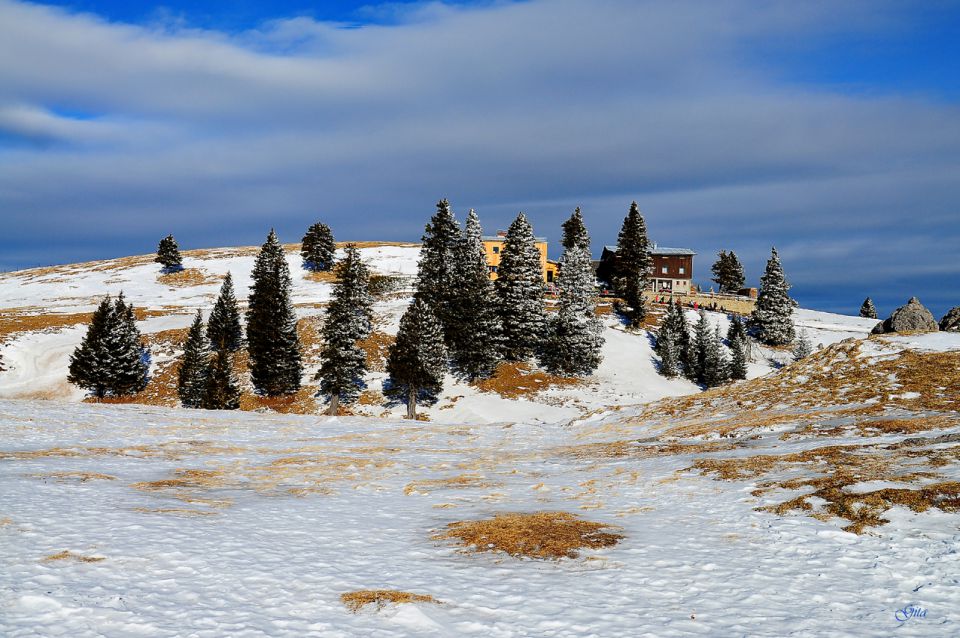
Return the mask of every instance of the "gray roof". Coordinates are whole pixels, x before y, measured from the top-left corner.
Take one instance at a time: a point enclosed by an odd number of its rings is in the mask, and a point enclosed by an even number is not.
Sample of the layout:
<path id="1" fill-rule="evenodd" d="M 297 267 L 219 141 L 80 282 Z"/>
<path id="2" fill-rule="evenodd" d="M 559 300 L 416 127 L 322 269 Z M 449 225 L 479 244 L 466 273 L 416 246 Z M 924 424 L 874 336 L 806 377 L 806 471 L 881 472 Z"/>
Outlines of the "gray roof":
<path id="1" fill-rule="evenodd" d="M 650 254 L 663 256 L 670 255 L 697 255 L 693 250 L 686 248 L 665 247 L 654 244 L 650 249 Z M 604 250 L 614 253 L 617 253 L 617 247 L 608 245 L 604 246 Z"/>
<path id="2" fill-rule="evenodd" d="M 482 236 L 481 239 L 483 241 L 504 241 L 507 237 L 495 235 L 491 236 L 487 236 Z M 546 243 L 548 238 L 544 237 L 534 237 L 535 242 L 541 242 Z"/>

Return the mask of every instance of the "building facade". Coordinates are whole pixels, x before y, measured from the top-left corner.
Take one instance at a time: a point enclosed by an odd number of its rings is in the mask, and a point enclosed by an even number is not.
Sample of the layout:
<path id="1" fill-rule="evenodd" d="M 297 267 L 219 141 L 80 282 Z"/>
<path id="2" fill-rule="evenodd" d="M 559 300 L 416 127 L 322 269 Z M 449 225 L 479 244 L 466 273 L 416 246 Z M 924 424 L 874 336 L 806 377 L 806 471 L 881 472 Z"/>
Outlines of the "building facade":
<path id="1" fill-rule="evenodd" d="M 498 231 L 497 235 L 483 236 L 482 240 L 489 272 L 490 280 L 498 279 L 498 274 L 504 242 L 506 238 L 506 231 Z M 536 246 L 540 254 L 541 270 L 545 283 L 553 283 L 557 271 L 555 261 L 548 265 L 547 254 L 547 239 L 543 237 L 535 237 Z"/>
<path id="2" fill-rule="evenodd" d="M 663 247 L 655 244 L 649 249 L 652 263 L 650 274 L 650 288 L 654 293 L 671 294 L 688 294 L 692 291 L 693 265 L 693 257 L 697 254 L 690 249 L 682 248 Z M 597 270 L 598 278 L 609 283 L 617 250 L 616 246 L 605 246 Z"/>

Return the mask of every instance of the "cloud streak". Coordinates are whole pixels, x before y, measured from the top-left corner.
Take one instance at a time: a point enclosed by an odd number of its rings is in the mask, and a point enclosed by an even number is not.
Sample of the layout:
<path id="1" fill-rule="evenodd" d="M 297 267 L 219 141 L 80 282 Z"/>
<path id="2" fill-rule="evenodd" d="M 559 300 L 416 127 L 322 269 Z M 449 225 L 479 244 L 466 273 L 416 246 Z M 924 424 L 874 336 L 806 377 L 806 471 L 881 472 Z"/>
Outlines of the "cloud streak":
<path id="1" fill-rule="evenodd" d="M 476 206 L 488 228 L 506 225 L 520 207 L 532 215 L 538 231 L 556 240 L 560 222 L 576 204 L 583 204 L 596 245 L 612 242 L 631 198 L 639 200 L 660 243 L 689 245 L 701 253 L 698 269 L 704 282 L 712 253 L 721 248 L 737 250 L 756 279 L 770 245 L 778 244 L 799 296 L 833 309 L 855 309 L 867 293 L 887 304 L 916 293 L 941 310 L 960 301 L 954 256 L 960 246 L 960 116 L 958 105 L 931 97 L 889 93 L 851 94 L 790 82 L 786 72 L 756 59 L 757 43 L 782 40 L 786 48 L 849 32 L 894 30 L 904 16 L 899 3 L 755 3 L 735 0 L 697 3 L 558 0 L 462 7 L 428 4 L 393 14 L 390 23 L 351 28 L 304 18 L 272 21 L 238 35 L 207 30 L 124 25 L 36 5 L 0 0 L 0 206 L 10 230 L 3 251 L 7 267 L 152 250 L 159 235 L 174 232 L 186 246 L 258 242 L 271 225 L 293 242 L 316 216 L 330 222 L 340 238 L 416 239 L 436 199 L 447 195 L 460 210 Z"/>

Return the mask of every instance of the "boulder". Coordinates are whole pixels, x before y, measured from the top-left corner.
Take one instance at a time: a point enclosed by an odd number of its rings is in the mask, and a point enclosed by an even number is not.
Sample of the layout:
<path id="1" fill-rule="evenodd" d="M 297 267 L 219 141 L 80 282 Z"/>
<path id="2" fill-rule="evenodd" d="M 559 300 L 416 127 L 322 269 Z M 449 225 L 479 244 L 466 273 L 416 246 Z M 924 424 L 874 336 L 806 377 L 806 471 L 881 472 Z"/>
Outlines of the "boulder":
<path id="1" fill-rule="evenodd" d="M 939 327 L 941 331 L 945 331 L 960 332 L 960 306 L 958 306 L 953 308 L 940 320 Z"/>
<path id="2" fill-rule="evenodd" d="M 931 332 L 938 331 L 939 327 L 931 312 L 923 306 L 916 297 L 911 297 L 907 304 L 896 309 L 890 317 L 879 323 L 873 330 L 873 334 L 879 334 L 895 332 Z"/>

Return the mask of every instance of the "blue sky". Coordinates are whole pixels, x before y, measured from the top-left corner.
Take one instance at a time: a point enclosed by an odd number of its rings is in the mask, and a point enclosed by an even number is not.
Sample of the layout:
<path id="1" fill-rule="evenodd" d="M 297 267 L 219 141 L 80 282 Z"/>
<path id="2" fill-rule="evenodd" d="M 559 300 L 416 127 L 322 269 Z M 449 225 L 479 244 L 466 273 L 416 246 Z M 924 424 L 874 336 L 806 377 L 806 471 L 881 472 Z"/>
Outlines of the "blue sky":
<path id="1" fill-rule="evenodd" d="M 556 246 L 560 222 L 582 205 L 596 248 L 613 241 L 631 199 L 639 201 L 654 240 L 698 250 L 697 278 L 705 283 L 715 251 L 734 249 L 756 282 L 772 244 L 778 247 L 796 296 L 805 306 L 851 312 L 870 294 L 884 314 L 916 294 L 939 315 L 960 300 L 960 1 L 839 0 L 806 2 L 587 0 L 440 3 L 282 2 L 72 2 L 39 4 L 0 0 L 0 207 L 7 230 L 0 239 L 0 268 L 8 269 L 153 251 L 158 238 L 172 231 L 184 247 L 259 243 L 272 225 L 286 241 L 296 241 L 310 222 L 324 219 L 342 239 L 417 239 L 438 198 L 447 196 L 461 216 L 475 206 L 487 230 L 505 227 L 521 209 Z"/>

